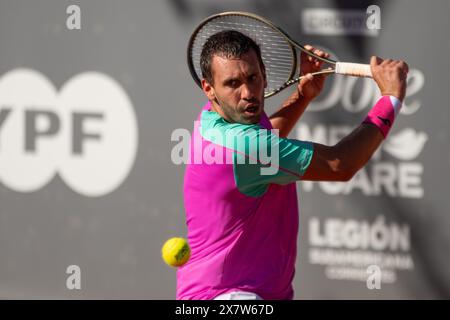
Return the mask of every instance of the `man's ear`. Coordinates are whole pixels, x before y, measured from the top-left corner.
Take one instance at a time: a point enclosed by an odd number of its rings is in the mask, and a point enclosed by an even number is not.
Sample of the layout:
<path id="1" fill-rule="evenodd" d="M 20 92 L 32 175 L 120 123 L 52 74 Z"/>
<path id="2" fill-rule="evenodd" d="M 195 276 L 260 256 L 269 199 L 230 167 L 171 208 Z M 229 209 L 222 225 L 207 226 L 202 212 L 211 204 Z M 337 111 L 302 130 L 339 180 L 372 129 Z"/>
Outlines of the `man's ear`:
<path id="1" fill-rule="evenodd" d="M 204 93 L 210 101 L 211 100 L 215 100 L 216 96 L 215 97 L 215 92 L 213 87 L 207 80 L 203 79 L 201 81 L 202 89 Z"/>
<path id="2" fill-rule="evenodd" d="M 264 88 L 267 88 L 268 82 L 267 84 L 266 70 L 264 65 L 262 65 L 261 71 L 262 71 L 264 82 Z"/>

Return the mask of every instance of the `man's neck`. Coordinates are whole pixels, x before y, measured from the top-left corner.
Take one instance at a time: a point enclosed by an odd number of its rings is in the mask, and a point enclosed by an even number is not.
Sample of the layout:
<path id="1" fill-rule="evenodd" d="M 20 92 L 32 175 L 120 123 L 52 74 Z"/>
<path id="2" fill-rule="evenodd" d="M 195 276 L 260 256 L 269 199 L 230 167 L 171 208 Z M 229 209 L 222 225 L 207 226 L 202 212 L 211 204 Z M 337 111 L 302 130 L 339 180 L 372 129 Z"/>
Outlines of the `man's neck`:
<path id="1" fill-rule="evenodd" d="M 218 113 L 221 117 L 227 121 L 228 121 L 227 117 L 224 115 L 220 107 L 215 101 L 211 101 L 211 111 Z"/>

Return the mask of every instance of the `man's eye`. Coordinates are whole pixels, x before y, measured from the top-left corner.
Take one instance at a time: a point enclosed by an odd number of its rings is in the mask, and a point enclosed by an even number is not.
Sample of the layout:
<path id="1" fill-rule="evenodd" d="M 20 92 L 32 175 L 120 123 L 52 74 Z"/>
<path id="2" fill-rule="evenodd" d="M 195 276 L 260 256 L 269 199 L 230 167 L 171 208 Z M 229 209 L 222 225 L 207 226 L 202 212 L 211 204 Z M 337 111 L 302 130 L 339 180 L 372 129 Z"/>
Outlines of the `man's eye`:
<path id="1" fill-rule="evenodd" d="M 254 82 L 257 80 L 257 75 L 252 75 L 251 77 L 250 75 L 249 81 Z"/>
<path id="2" fill-rule="evenodd" d="M 233 87 L 233 88 L 238 86 L 239 84 L 237 80 L 232 80 L 228 82 L 229 86 Z"/>

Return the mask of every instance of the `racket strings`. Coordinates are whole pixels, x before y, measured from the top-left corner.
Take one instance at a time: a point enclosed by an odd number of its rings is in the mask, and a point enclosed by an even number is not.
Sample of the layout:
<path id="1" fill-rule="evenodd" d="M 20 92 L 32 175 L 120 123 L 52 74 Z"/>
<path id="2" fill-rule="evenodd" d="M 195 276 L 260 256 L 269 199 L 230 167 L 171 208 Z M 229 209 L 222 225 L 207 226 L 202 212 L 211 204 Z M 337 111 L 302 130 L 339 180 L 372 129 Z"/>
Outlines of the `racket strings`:
<path id="1" fill-rule="evenodd" d="M 203 46 L 209 37 L 221 31 L 228 30 L 233 30 L 238 31 L 252 38 L 260 47 L 262 59 L 266 68 L 266 73 L 268 85 L 265 91 L 266 95 L 278 90 L 284 83 L 290 79 L 295 72 L 294 68 L 296 59 L 295 52 L 281 33 L 273 29 L 263 22 L 254 18 L 247 16 L 228 16 L 219 16 L 207 22 L 197 33 L 193 42 L 191 53 L 194 68 L 198 78 L 201 79 L 202 75 L 200 65 L 200 57 Z"/>

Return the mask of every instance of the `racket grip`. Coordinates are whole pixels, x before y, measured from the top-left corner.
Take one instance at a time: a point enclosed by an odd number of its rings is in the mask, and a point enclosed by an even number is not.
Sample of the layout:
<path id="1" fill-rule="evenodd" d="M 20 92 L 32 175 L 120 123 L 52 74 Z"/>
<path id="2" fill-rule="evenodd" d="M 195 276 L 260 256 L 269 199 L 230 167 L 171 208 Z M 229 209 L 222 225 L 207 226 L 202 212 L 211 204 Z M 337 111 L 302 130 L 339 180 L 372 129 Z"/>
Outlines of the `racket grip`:
<path id="1" fill-rule="evenodd" d="M 336 62 L 335 68 L 335 72 L 336 74 L 340 74 L 359 77 L 367 77 L 372 78 L 372 74 L 370 65 L 366 64 L 351 63 L 343 62 Z"/>

